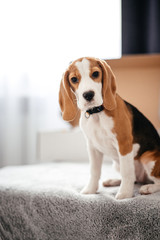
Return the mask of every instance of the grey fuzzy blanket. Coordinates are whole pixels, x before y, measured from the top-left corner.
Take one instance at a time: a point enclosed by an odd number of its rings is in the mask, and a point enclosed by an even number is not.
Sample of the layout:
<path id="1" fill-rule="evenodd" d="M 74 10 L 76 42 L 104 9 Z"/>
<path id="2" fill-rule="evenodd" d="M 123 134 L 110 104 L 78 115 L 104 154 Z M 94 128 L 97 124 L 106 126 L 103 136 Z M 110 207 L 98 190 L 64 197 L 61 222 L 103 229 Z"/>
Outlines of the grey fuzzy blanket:
<path id="1" fill-rule="evenodd" d="M 78 192 L 84 186 L 88 179 L 89 165 L 86 163 L 53 163 L 48 164 L 14 167 L 7 167 L 0 170 L 0 239 L 5 240 L 89 240 L 113 240 L 117 240 L 121 239 L 128 240 L 146 240 L 150 239 L 155 240 L 160 240 L 160 193 L 145 196 L 141 196 L 138 192 L 139 186 L 135 184 L 135 198 L 118 201 L 114 198 L 118 188 L 103 188 L 101 185 L 98 193 L 94 195 L 82 195 Z M 103 178 L 111 177 L 114 173 L 110 165 L 103 165 Z"/>

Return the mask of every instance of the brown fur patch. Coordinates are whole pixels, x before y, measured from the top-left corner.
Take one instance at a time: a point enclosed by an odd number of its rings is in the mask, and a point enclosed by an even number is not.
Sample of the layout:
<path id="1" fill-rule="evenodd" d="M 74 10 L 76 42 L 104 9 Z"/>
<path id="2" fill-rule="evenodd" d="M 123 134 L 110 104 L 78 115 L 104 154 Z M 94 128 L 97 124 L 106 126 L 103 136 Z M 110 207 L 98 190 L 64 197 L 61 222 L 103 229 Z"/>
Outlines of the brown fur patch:
<path id="1" fill-rule="evenodd" d="M 157 159 L 155 163 L 155 165 L 153 169 L 152 168 L 151 176 L 153 176 L 157 178 L 160 178 L 160 159 Z"/>
<path id="2" fill-rule="evenodd" d="M 79 109 L 76 116 L 74 119 L 75 120 L 70 121 L 69 123 L 73 128 L 79 126 L 79 123 L 81 112 Z"/>
<path id="3" fill-rule="evenodd" d="M 69 76 L 68 77 L 69 83 L 73 91 L 77 90 L 80 82 L 81 80 L 81 76 L 76 66 L 74 65 L 70 65 L 69 70 L 68 68 Z M 77 83 L 72 83 L 71 78 L 72 78 L 75 77 L 79 80 L 78 81 Z"/>
<path id="4" fill-rule="evenodd" d="M 150 151 L 146 151 L 148 152 L 143 153 L 141 157 L 140 156 L 140 161 L 144 164 L 146 164 L 150 162 L 151 161 L 155 161 L 154 154 L 154 152 Z"/>
<path id="5" fill-rule="evenodd" d="M 116 95 L 116 99 L 117 107 L 115 110 L 111 111 L 109 111 L 105 109 L 105 112 L 107 115 L 112 117 L 114 122 L 114 127 L 113 132 L 116 133 L 117 138 L 119 146 L 119 150 L 121 154 L 123 156 L 131 152 L 132 150 L 133 139 L 132 130 L 132 118 L 131 114 L 128 110 L 124 102 L 119 96 L 120 95 Z"/>
<path id="6" fill-rule="evenodd" d="M 90 77 L 93 81 L 98 82 L 102 82 L 102 72 L 101 68 L 98 63 L 97 60 L 88 58 L 85 59 L 89 60 L 90 64 Z M 97 78 L 93 78 L 92 76 L 93 72 L 94 72 L 97 71 L 99 72 L 99 76 Z"/>
<path id="7" fill-rule="evenodd" d="M 75 117 L 77 114 L 78 110 L 77 106 L 77 102 L 76 98 L 74 94 L 71 90 L 68 80 L 68 71 L 66 71 L 61 81 L 59 95 L 59 102 L 62 113 L 62 116 L 64 120 L 69 121 L 73 121 Z"/>
<path id="8" fill-rule="evenodd" d="M 103 105 L 105 108 L 106 109 L 111 111 L 115 109 L 116 107 L 116 80 L 114 75 L 111 69 L 108 64 L 104 61 L 98 61 L 99 64 L 102 70 L 102 84 L 103 88 L 102 89 L 103 101 Z"/>

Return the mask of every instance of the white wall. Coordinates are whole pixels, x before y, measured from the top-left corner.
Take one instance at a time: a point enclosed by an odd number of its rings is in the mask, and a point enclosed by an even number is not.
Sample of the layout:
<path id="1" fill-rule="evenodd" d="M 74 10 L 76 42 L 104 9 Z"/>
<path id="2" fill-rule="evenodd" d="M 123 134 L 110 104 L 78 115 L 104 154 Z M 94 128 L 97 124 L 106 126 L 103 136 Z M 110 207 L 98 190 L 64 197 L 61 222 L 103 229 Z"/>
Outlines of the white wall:
<path id="1" fill-rule="evenodd" d="M 87 161 L 88 158 L 86 144 L 84 137 L 79 129 L 75 129 L 77 130 L 67 131 L 59 131 L 51 132 L 53 131 L 47 132 L 39 132 L 37 138 L 37 158 L 38 158 L 40 162 L 61 161 L 75 161 L 73 162 L 80 161 Z"/>
<path id="2" fill-rule="evenodd" d="M 42 163 L 46 162 L 57 161 L 71 161 L 76 162 L 81 161 L 89 161 L 86 142 L 85 138 L 79 128 L 78 128 L 74 130 L 56 131 L 52 131 L 46 132 L 48 131 L 39 132 L 37 136 L 37 157 L 38 161 Z M 104 156 L 104 161 L 110 161 L 112 160 L 108 156 Z"/>

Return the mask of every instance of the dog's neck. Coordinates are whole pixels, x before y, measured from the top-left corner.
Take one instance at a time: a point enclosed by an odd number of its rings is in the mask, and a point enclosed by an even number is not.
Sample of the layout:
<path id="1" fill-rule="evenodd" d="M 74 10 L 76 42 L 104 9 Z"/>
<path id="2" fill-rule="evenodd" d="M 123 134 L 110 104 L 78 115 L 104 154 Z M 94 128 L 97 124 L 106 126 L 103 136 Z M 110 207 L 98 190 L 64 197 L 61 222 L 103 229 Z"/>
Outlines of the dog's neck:
<path id="1" fill-rule="evenodd" d="M 85 113 L 85 117 L 87 118 L 91 117 L 89 116 L 96 113 L 98 113 L 104 110 L 104 109 L 103 105 L 95 107 L 88 109 Z"/>

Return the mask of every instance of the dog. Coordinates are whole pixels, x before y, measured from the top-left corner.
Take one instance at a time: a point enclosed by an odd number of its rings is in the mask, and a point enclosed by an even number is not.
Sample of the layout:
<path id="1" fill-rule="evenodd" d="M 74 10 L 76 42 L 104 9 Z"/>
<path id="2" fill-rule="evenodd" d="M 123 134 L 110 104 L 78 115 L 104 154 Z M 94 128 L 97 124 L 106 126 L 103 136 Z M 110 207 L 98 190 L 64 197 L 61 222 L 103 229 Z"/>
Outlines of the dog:
<path id="1" fill-rule="evenodd" d="M 116 79 L 109 65 L 103 60 L 89 57 L 85 57 L 76 60 L 70 64 L 68 68 L 65 72 L 61 81 L 59 93 L 59 102 L 63 119 L 71 122 L 75 120 L 80 110 L 80 116 L 79 125 L 86 139 L 90 163 L 90 178 L 88 183 L 80 193 L 87 194 L 95 194 L 98 189 L 103 155 L 110 156 L 113 160 L 116 168 L 120 173 L 121 179 L 110 179 L 103 182 L 103 186 L 120 186 L 115 198 L 119 200 L 133 197 L 134 182 L 145 183 L 152 180 L 152 184 L 141 185 L 140 194 L 150 194 L 160 190 L 160 138 L 156 130 L 152 124 L 139 110 L 129 103 L 123 100 L 116 92 Z"/>

